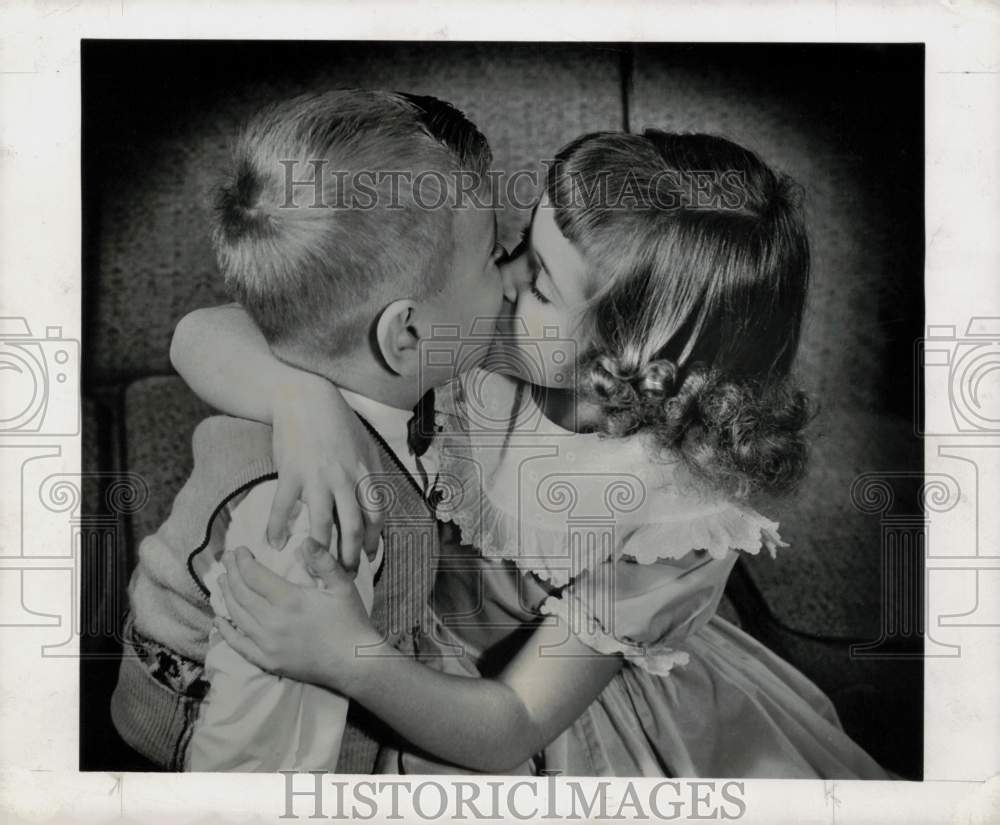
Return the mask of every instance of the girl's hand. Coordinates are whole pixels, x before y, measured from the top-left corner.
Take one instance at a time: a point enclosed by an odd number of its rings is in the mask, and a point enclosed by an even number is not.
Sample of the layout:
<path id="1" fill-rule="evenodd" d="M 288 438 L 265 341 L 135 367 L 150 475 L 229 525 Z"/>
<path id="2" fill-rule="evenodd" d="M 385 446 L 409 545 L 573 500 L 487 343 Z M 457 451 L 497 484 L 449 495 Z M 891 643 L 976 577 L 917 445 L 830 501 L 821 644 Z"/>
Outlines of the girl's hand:
<path id="1" fill-rule="evenodd" d="M 350 696 L 358 690 L 364 679 L 363 665 L 367 659 L 356 656 L 358 646 L 379 646 L 383 640 L 372 626 L 351 575 L 341 568 L 326 550 L 307 539 L 301 551 L 309 572 L 323 581 L 327 589 L 303 587 L 285 581 L 255 560 L 247 548 L 241 547 L 223 559 L 226 572 L 219 580 L 232 623 L 216 618 L 216 626 L 226 642 L 246 659 L 266 671 L 336 690 Z"/>
<path id="2" fill-rule="evenodd" d="M 310 538 L 336 554 L 344 570 L 356 574 L 362 549 L 373 560 L 378 548 L 384 513 L 377 509 L 366 509 L 356 494 L 357 487 L 368 475 L 381 471 L 381 462 L 376 446 L 336 386 L 321 377 L 297 371 L 284 391 L 277 393 L 273 405 L 273 449 L 278 472 L 278 486 L 268 521 L 267 538 L 272 547 L 281 547 L 287 540 L 290 517 L 297 501 L 301 499 L 309 506 Z M 338 521 L 339 545 L 330 547 L 334 517 Z"/>

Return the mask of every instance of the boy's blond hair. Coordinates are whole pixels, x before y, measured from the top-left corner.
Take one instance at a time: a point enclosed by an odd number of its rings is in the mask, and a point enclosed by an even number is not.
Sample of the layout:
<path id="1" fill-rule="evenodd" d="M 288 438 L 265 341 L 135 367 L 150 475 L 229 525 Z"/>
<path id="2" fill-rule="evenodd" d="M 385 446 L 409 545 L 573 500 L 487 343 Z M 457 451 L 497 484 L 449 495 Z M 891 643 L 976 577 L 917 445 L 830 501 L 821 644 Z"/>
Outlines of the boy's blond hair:
<path id="1" fill-rule="evenodd" d="M 482 192 L 492 158 L 486 139 L 458 109 L 436 98 L 373 90 L 342 90 L 304 95 L 263 109 L 243 129 L 234 148 L 233 169 L 219 192 L 213 237 L 221 270 L 231 294 L 247 309 L 269 342 L 284 355 L 312 364 L 348 353 L 364 342 L 379 309 L 399 297 L 425 297 L 443 286 L 451 270 L 454 181 L 463 174 L 474 181 L 472 188 Z"/>

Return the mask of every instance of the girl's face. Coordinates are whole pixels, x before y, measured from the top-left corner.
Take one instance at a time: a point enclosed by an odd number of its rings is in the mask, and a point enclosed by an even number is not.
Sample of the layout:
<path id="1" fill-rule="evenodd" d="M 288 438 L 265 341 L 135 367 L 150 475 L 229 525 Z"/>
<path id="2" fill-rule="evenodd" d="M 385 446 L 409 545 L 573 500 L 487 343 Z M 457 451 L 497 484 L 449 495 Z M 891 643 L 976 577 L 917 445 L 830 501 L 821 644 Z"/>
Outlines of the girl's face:
<path id="1" fill-rule="evenodd" d="M 581 254 L 562 234 L 554 220 L 554 209 L 544 197 L 536 207 L 529 225 L 523 232 L 522 241 L 503 265 L 503 275 L 518 291 L 510 329 L 501 335 L 501 346 L 511 369 L 503 369 L 539 386 L 568 389 L 575 386 L 576 356 L 583 343 L 577 340 L 579 323 L 586 301 L 587 265 Z"/>

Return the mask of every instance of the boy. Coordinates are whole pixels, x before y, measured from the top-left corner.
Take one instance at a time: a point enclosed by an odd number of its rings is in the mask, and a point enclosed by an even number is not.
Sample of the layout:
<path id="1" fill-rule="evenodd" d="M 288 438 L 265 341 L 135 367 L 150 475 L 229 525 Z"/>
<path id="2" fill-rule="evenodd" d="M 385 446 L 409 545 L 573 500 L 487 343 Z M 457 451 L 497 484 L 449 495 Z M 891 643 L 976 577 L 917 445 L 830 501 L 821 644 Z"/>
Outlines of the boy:
<path id="1" fill-rule="evenodd" d="M 245 129 L 235 150 L 233 171 L 221 193 L 214 237 L 221 269 L 235 298 L 245 307 L 279 359 L 337 384 L 364 424 L 361 437 L 373 440 L 398 510 L 409 517 L 410 526 L 385 528 L 379 572 L 362 563 L 357 584 L 394 645 L 416 657 L 435 657 L 427 599 L 435 562 L 436 523 L 425 499 L 433 479 L 433 455 L 418 458 L 407 445 L 407 426 L 413 409 L 428 390 L 454 377 L 452 367 L 419 363 L 420 344 L 439 323 L 459 328 L 458 342 L 471 333 L 475 318 L 499 315 L 503 299 L 494 211 L 470 204 L 470 193 L 480 205 L 491 157 L 486 140 L 458 110 L 434 98 L 357 89 L 308 95 L 263 110 Z M 270 770 L 279 767 L 370 772 L 393 737 L 357 707 L 316 687 L 284 683 L 254 668 L 209 631 L 225 580 L 217 575 L 223 552 L 245 543 L 270 568 L 294 580 L 307 581 L 320 556 L 291 555 L 295 543 L 308 535 L 305 507 L 295 519 L 289 548 L 277 555 L 264 544 L 265 513 L 277 485 L 268 427 L 220 416 L 201 423 L 194 434 L 194 469 L 161 530 L 143 541 L 130 587 L 131 609 L 119 682 L 112 700 L 112 717 L 123 738 L 144 756 L 167 768 Z M 348 720 L 302 727 L 310 712 Z M 467 661 L 440 657 L 441 664 L 475 675 Z M 403 545 L 421 547 L 420 559 L 408 558 Z M 298 710 L 283 721 L 278 708 Z"/>

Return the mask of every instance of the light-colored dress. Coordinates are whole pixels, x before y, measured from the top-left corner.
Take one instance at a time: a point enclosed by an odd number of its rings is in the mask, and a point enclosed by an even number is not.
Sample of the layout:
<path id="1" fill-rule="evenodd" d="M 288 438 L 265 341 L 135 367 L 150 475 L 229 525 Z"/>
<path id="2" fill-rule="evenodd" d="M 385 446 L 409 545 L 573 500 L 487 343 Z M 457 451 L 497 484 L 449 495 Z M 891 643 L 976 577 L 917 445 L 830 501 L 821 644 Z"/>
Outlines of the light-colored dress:
<path id="1" fill-rule="evenodd" d="M 748 508 L 700 490 L 669 456 L 655 455 L 641 435 L 621 440 L 570 432 L 547 420 L 523 385 L 505 376 L 475 370 L 438 393 L 440 519 L 451 522 L 452 539 L 444 538 L 434 603 L 442 628 L 475 656 L 485 676 L 500 669 L 538 620 L 557 621 L 597 654 L 622 653 L 625 666 L 576 722 L 544 751 L 544 768 L 570 775 L 891 779 L 843 730 L 832 703 L 812 681 L 750 636 L 715 614 L 738 553 L 776 552 L 783 546 L 774 523 Z M 558 646 L 544 655 L 561 655 Z"/>

